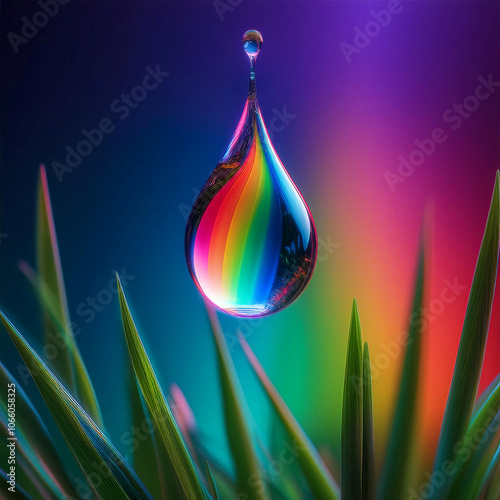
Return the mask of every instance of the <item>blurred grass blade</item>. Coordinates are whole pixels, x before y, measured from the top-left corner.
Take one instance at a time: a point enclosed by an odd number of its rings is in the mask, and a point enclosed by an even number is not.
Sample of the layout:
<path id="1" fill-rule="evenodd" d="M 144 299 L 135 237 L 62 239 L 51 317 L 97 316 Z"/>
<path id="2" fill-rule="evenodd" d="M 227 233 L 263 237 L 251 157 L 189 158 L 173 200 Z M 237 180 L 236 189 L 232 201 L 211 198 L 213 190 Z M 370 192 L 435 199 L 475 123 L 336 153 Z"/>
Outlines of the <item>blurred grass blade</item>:
<path id="1" fill-rule="evenodd" d="M 345 371 L 342 412 L 341 453 L 341 494 L 342 500 L 359 500 L 363 498 L 362 489 L 363 480 L 362 475 L 363 455 L 363 362 L 361 328 L 356 300 L 354 300 L 352 308 Z"/>
<path id="2" fill-rule="evenodd" d="M 16 464 L 21 465 L 23 472 L 16 470 L 16 483 L 23 485 L 27 493 L 32 496 L 45 498 L 49 500 L 55 498 L 59 500 L 65 500 L 72 497 L 65 493 L 52 475 L 50 470 L 46 467 L 33 450 L 22 434 L 16 429 L 15 454 Z M 9 451 L 7 446 L 12 444 L 8 424 L 7 414 L 0 411 L 0 432 L 2 449 L 7 449 L 7 454 Z M 72 494 L 76 494 L 74 490 Z"/>
<path id="3" fill-rule="evenodd" d="M 10 493 L 10 497 L 22 500 L 33 500 L 31 496 L 18 484 L 16 484 L 16 488 L 14 492 Z M 0 468 L 0 478 L 3 484 L 8 483 L 9 479 L 6 473 L 3 469 Z"/>
<path id="4" fill-rule="evenodd" d="M 260 363 L 244 338 L 240 334 L 239 339 L 247 358 L 267 395 L 282 424 L 290 437 L 294 440 L 297 448 L 297 460 L 300 465 L 306 479 L 315 498 L 323 500 L 336 500 L 340 499 L 340 491 L 338 486 L 330 475 L 327 469 L 313 445 L 268 377 Z"/>
<path id="5" fill-rule="evenodd" d="M 136 381 L 134 372 L 129 359 L 127 358 L 126 363 L 128 370 L 128 392 L 131 409 L 133 428 L 141 430 L 140 438 L 136 438 L 132 451 L 133 455 L 133 465 L 136 472 L 151 493 L 154 498 L 170 498 L 166 496 L 164 480 L 165 476 L 162 471 L 153 424 L 147 410 L 144 406 L 142 398 Z"/>
<path id="6" fill-rule="evenodd" d="M 22 435 L 24 439 L 38 459 L 39 463 L 45 474 L 49 476 L 59 489 L 69 497 L 76 494 L 73 485 L 66 472 L 59 458 L 58 454 L 47 429 L 41 418 L 24 391 L 22 387 L 0 361 L 0 387 L 6 388 L 0 392 L 0 405 L 7 413 L 7 390 L 8 384 L 15 383 L 16 409 L 16 432 L 18 436 Z"/>
<path id="7" fill-rule="evenodd" d="M 410 317 L 409 328 L 406 351 L 393 421 L 378 489 L 377 496 L 380 500 L 404 498 L 409 466 L 410 452 L 413 440 L 416 420 L 416 412 L 421 344 L 421 338 L 423 326 L 422 315 L 422 309 L 424 297 L 425 281 L 425 268 L 426 268 L 424 227 L 421 239 L 419 253 L 414 296 L 413 300 L 412 313 Z"/>
<path id="8" fill-rule="evenodd" d="M 210 493 L 212 496 L 213 500 L 220 500 L 215 480 L 209 463 L 207 461 L 206 464 L 206 474 L 208 481 L 208 489 Z"/>
<path id="9" fill-rule="evenodd" d="M 483 489 L 481 493 L 482 494 L 481 498 L 484 500 L 498 500 L 500 497 L 500 446 L 497 450 L 493 460 L 492 461 Z"/>
<path id="10" fill-rule="evenodd" d="M 76 393 L 73 389 L 74 394 L 85 409 L 99 426 L 103 428 L 102 418 L 96 395 L 81 354 L 74 338 L 70 324 L 63 325 L 57 310 L 57 299 L 44 281 L 28 263 L 21 261 L 19 264 L 19 268 L 29 281 L 33 287 L 38 298 L 44 310 L 45 318 L 46 323 L 51 321 L 51 326 L 47 333 L 49 341 L 46 340 L 46 345 L 51 345 L 50 349 L 57 349 L 58 354 L 61 349 L 66 350 L 72 365 L 72 369 L 75 377 Z"/>
<path id="11" fill-rule="evenodd" d="M 192 410 L 182 390 L 175 384 L 171 384 L 169 391 L 172 403 L 171 405 L 172 413 L 181 433 L 187 448 L 193 460 L 199 468 L 198 458 L 192 437 L 197 434 L 197 424 Z"/>
<path id="12" fill-rule="evenodd" d="M 499 250 L 500 212 L 500 172 L 497 171 L 496 179 L 490 209 L 473 279 L 461 336 L 458 353 L 437 449 L 434 470 L 440 470 L 444 462 L 455 458 L 454 447 L 462 438 L 468 426 L 475 400 L 482 367 L 490 319 L 497 274 Z"/>
<path id="13" fill-rule="evenodd" d="M 237 485 L 237 491 L 238 495 L 256 500 L 263 500 L 268 498 L 265 484 L 260 472 L 259 463 L 252 442 L 252 438 L 246 421 L 242 404 L 240 400 L 241 396 L 241 391 L 232 361 L 214 309 L 207 305 L 207 309 L 211 327 L 215 340 L 221 387 L 222 392 L 227 436 L 236 469 Z"/>
<path id="14" fill-rule="evenodd" d="M 53 305 L 59 324 L 65 326 L 69 324 L 69 315 L 58 245 L 45 167 L 41 164 L 39 174 L 37 208 L 37 267 L 40 275 L 55 299 Z M 70 391 L 74 392 L 76 388 L 69 349 L 61 348 L 53 360 L 53 365 L 56 371 L 60 375 Z M 48 335 L 57 331 L 49 314 L 44 311 L 44 320 L 46 336 L 46 343 L 53 342 Z"/>
<path id="15" fill-rule="evenodd" d="M 153 499 L 137 476 L 84 410 L 73 398 L 61 383 L 52 373 L 41 359 L 7 318 L 0 311 L 0 319 L 5 327 L 24 361 L 61 432 L 96 495 L 103 500 Z"/>
<path id="16" fill-rule="evenodd" d="M 488 386 L 481 394 L 477 399 L 474 408 L 471 420 L 472 423 L 480 410 L 483 408 L 486 403 L 491 397 L 493 393 L 497 391 L 500 384 L 500 372 L 492 381 Z"/>
<path id="17" fill-rule="evenodd" d="M 37 220 L 37 260 L 38 274 L 25 265 L 21 268 L 35 288 L 43 308 L 46 343 L 57 347 L 57 352 L 52 361 L 53 366 L 71 393 L 77 397 L 83 406 L 90 414 L 96 423 L 103 427 L 101 414 L 94 390 L 74 336 L 72 330 L 55 227 L 45 167 L 41 165 L 39 174 Z M 63 338 L 63 342 L 55 342 L 58 332 Z"/>
<path id="18" fill-rule="evenodd" d="M 374 466 L 375 461 L 374 454 L 373 421 L 372 398 L 372 387 L 371 370 L 369 350 L 367 341 L 365 343 L 363 353 L 363 451 L 362 455 L 363 459 L 362 475 L 363 485 L 363 490 L 362 500 L 372 500 L 374 496 L 375 475 Z"/>
<path id="19" fill-rule="evenodd" d="M 477 409 L 463 439 L 456 443 L 455 447 L 456 453 L 456 457 L 451 471 L 447 471 L 445 482 L 439 487 L 436 486 L 436 491 L 433 498 L 448 498 L 451 491 L 460 491 L 460 486 L 456 486 L 463 484 L 463 478 L 467 469 L 471 470 L 470 463 L 474 458 L 472 452 L 480 445 L 487 445 L 485 449 L 489 447 L 493 438 L 491 427 L 492 422 L 500 411 L 500 380 L 495 379 L 496 383 L 495 387 L 490 387 L 484 392 L 489 395 L 483 400 L 483 404 Z M 486 432 L 489 428 L 490 432 Z"/>
<path id="20" fill-rule="evenodd" d="M 474 440 L 470 442 L 472 447 L 470 451 L 472 451 L 470 458 L 465 465 L 461 467 L 460 473 L 448 497 L 454 500 L 467 500 L 480 498 L 481 492 L 484 488 L 491 470 L 496 468 L 497 453 L 500 439 L 500 434 L 497 432 L 500 426 L 500 412 L 489 420 L 489 425 L 481 430 L 483 434 L 477 434 L 470 437 Z"/>
<path id="21" fill-rule="evenodd" d="M 189 500 L 204 500 L 209 497 L 197 474 L 195 466 L 190 457 L 174 418 L 159 384 L 150 361 L 140 338 L 129 309 L 118 274 L 117 281 L 123 325 L 129 353 L 136 379 L 147 407 L 155 426 L 158 439 L 158 448 L 161 457 L 163 452 L 169 459 L 175 473 L 176 478 L 185 498 Z"/>

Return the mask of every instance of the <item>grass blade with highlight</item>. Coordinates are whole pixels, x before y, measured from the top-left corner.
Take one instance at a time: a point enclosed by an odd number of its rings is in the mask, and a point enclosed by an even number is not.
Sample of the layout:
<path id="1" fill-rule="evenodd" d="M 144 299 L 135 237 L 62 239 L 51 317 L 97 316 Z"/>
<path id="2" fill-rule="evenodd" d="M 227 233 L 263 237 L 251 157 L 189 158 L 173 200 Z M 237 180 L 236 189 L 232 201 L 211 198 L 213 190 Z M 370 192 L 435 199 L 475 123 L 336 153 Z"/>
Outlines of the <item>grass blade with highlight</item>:
<path id="1" fill-rule="evenodd" d="M 140 429 L 142 434 L 138 434 L 142 437 L 136 441 L 133 451 L 133 465 L 135 470 L 154 498 L 166 498 L 164 480 L 166 474 L 163 474 L 155 436 L 154 427 L 151 422 L 151 418 L 144 407 L 140 392 L 135 378 L 135 374 L 129 360 L 126 363 L 128 370 L 128 391 L 132 417 L 132 422 L 135 429 Z M 147 431 L 143 432 L 146 427 Z"/>
<path id="2" fill-rule="evenodd" d="M 315 498 L 326 500 L 340 500 L 340 491 L 338 486 L 330 475 L 327 469 L 315 448 L 268 377 L 260 363 L 244 338 L 240 334 L 239 339 L 246 356 L 260 382 L 288 435 L 295 440 L 298 451 L 297 460 L 302 470 L 312 492 Z"/>
<path id="3" fill-rule="evenodd" d="M 16 425 L 16 431 L 17 435 L 21 434 L 24 440 L 29 446 L 38 460 L 40 466 L 46 475 L 51 477 L 51 479 L 57 486 L 68 497 L 75 495 L 75 489 L 64 468 L 47 429 L 40 416 L 19 383 L 14 378 L 0 361 L 0 387 L 7 388 L 10 383 L 15 383 Z M 7 389 L 1 391 L 0 396 L 0 405 L 7 413 Z"/>
<path id="4" fill-rule="evenodd" d="M 354 299 L 352 309 L 348 344 L 345 371 L 342 412 L 341 455 L 341 494 L 342 500 L 362 500 L 363 430 L 363 361 L 361 331 L 359 316 L 356 300 Z"/>
<path id="5" fill-rule="evenodd" d="M 103 427 L 101 415 L 95 392 L 72 331 L 70 318 L 54 221 L 45 167 L 41 164 L 38 187 L 37 232 L 37 257 L 38 275 L 25 264 L 21 264 L 21 269 L 33 285 L 43 308 L 46 344 L 56 345 L 58 350 L 52 361 L 54 368 L 73 395 L 78 398 L 82 405 L 90 414 L 96 423 Z M 58 342 L 53 339 L 58 334 L 62 335 L 64 342 Z"/>
<path id="6" fill-rule="evenodd" d="M 410 318 L 407 344 L 402 373 L 392 426 L 381 476 L 377 493 L 379 500 L 404 498 L 409 465 L 409 461 L 415 426 L 421 344 L 422 324 L 422 309 L 424 296 L 425 266 L 425 239 L 422 235 L 419 253 L 415 288 L 412 311 Z"/>
<path id="7" fill-rule="evenodd" d="M 232 361 L 214 309 L 207 305 L 208 314 L 213 335 L 215 340 L 221 387 L 223 397 L 226 428 L 227 435 L 236 470 L 237 479 L 236 483 L 238 495 L 256 500 L 267 499 L 265 484 L 261 475 L 258 462 L 240 399 L 241 391 Z"/>
<path id="8" fill-rule="evenodd" d="M 435 487 L 435 493 L 432 498 L 448 498 L 451 492 L 458 492 L 463 491 L 464 487 L 459 486 L 464 483 L 464 475 L 474 469 L 474 465 L 470 466 L 470 462 L 475 459 L 471 451 L 477 453 L 476 449 L 480 444 L 483 448 L 484 460 L 488 461 L 487 451 L 494 439 L 494 431 L 487 432 L 496 416 L 500 411 L 500 381 L 498 378 L 494 381 L 496 385 L 492 384 L 487 389 L 484 396 L 481 396 L 482 404 L 478 406 L 465 435 L 463 439 L 456 444 L 456 456 L 451 472 L 447 472 L 445 482 L 439 487 Z M 464 484 L 471 482 L 469 478 Z"/>
<path id="9" fill-rule="evenodd" d="M 37 267 L 41 278 L 54 297 L 53 305 L 59 324 L 65 327 L 69 324 L 69 314 L 58 245 L 45 167 L 41 164 L 39 174 L 37 208 Z M 70 351 L 69 347 L 61 347 L 52 361 L 55 370 L 66 384 L 69 390 L 74 393 L 76 388 Z M 44 311 L 44 320 L 46 339 L 46 343 L 54 343 L 49 335 L 59 331 L 53 321 L 51 315 Z"/>
<path id="10" fill-rule="evenodd" d="M 462 438 L 466 432 L 473 409 L 480 377 L 483 361 L 490 320 L 498 266 L 500 221 L 500 172 L 497 171 L 496 180 L 483 238 L 479 253 L 470 293 L 453 376 L 438 444 L 434 466 L 434 470 L 440 470 L 444 462 L 455 458 L 455 446 Z"/>
<path id="11" fill-rule="evenodd" d="M 96 495 L 103 500 L 126 500 L 130 499 L 141 500 L 151 500 L 151 496 L 137 476 L 80 405 L 79 405 L 7 318 L 0 311 L 0 319 L 24 361 L 61 432 Z"/>
<path id="12" fill-rule="evenodd" d="M 375 473 L 374 466 L 375 461 L 374 454 L 373 421 L 372 398 L 372 384 L 370 358 L 368 345 L 365 341 L 363 353 L 363 452 L 362 454 L 363 458 L 362 477 L 363 483 L 362 494 L 362 500 L 372 500 L 374 497 Z"/>
<path id="13" fill-rule="evenodd" d="M 209 498 L 208 494 L 200 480 L 165 397 L 157 379 L 150 361 L 138 333 L 125 297 L 121 283 L 117 274 L 118 289 L 123 325 L 131 362 L 134 370 L 136 379 L 147 407 L 155 426 L 157 435 L 159 439 L 157 443 L 160 455 L 164 453 L 169 459 L 184 497 L 189 500 L 204 500 Z"/>

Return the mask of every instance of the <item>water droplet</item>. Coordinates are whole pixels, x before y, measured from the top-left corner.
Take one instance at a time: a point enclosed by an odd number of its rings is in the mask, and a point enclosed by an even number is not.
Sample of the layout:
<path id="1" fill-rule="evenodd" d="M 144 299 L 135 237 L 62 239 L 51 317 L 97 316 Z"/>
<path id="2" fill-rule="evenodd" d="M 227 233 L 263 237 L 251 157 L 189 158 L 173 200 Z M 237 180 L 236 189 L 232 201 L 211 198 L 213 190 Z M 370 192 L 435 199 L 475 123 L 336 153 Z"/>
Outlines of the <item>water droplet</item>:
<path id="1" fill-rule="evenodd" d="M 200 291 L 212 303 L 229 314 L 252 317 L 269 315 L 284 308 L 297 299 L 309 282 L 317 257 L 317 238 L 313 220 L 306 203 L 281 162 L 269 138 L 257 100 L 255 80 L 255 60 L 262 46 L 262 36 L 257 30 L 246 31 L 243 40 L 243 46 L 250 59 L 250 89 L 242 115 L 226 152 L 210 176 L 195 202 L 186 227 L 186 256 L 189 270 Z"/>
<path id="2" fill-rule="evenodd" d="M 251 57 L 256 57 L 260 51 L 262 47 L 263 41 L 262 35 L 258 31 L 254 30 L 249 30 L 244 34 L 242 42 L 243 43 L 243 47 L 246 53 Z"/>

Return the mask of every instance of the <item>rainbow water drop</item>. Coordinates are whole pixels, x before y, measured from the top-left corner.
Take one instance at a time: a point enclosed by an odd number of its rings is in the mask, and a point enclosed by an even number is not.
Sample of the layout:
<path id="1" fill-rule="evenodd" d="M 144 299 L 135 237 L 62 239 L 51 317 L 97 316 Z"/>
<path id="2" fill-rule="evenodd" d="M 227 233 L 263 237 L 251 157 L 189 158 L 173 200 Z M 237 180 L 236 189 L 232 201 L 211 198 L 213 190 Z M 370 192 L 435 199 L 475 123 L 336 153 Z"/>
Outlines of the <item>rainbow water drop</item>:
<path id="1" fill-rule="evenodd" d="M 187 224 L 185 242 L 188 267 L 194 281 L 204 296 L 217 307 L 232 315 L 252 317 L 269 315 L 287 307 L 303 292 L 311 277 L 317 257 L 317 239 L 313 219 L 306 203 L 281 162 L 269 138 L 257 100 L 255 77 L 255 61 L 262 47 L 263 38 L 258 31 L 250 30 L 243 35 L 243 47 L 250 60 L 250 89 L 242 115 L 226 152 L 210 176 L 195 202 Z"/>

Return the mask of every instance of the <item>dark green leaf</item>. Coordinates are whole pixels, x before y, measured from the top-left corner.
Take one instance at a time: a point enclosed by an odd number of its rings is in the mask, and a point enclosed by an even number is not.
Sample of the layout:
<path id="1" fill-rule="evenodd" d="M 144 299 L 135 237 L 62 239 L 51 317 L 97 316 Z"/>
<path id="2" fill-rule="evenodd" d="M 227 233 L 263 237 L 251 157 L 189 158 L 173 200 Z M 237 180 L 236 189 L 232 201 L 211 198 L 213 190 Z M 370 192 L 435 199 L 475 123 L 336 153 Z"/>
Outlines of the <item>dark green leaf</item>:
<path id="1" fill-rule="evenodd" d="M 354 300 L 352 308 L 349 336 L 345 369 L 342 414 L 341 457 L 341 496 L 343 500 L 358 500 L 362 498 L 363 434 L 363 362 L 361 329 L 356 300 Z"/>
<path id="2" fill-rule="evenodd" d="M 456 445 L 463 437 L 468 427 L 475 400 L 480 377 L 489 326 L 498 266 L 500 219 L 500 201 L 499 186 L 500 174 L 498 171 L 485 230 L 478 258 L 467 307 L 455 368 L 449 393 L 434 465 L 434 470 L 439 470 L 445 461 L 454 460 L 456 453 Z"/>

